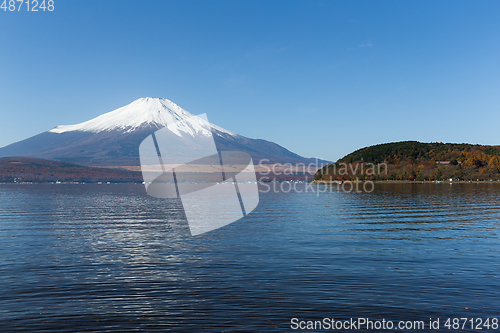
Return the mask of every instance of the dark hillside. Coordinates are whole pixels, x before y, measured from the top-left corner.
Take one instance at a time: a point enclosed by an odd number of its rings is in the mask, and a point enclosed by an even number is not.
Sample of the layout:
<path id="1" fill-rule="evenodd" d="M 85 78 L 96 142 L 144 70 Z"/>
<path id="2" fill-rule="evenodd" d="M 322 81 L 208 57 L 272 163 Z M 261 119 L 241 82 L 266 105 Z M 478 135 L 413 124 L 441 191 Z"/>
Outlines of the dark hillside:
<path id="1" fill-rule="evenodd" d="M 95 167 L 88 167 L 65 162 L 53 161 L 40 159 L 21 157 L 5 157 L 0 159 L 0 182 L 54 182 L 58 181 L 65 182 L 84 182 L 88 183 L 103 182 L 142 182 L 142 176 L 140 172 L 130 171 L 119 169 L 110 169 Z"/>

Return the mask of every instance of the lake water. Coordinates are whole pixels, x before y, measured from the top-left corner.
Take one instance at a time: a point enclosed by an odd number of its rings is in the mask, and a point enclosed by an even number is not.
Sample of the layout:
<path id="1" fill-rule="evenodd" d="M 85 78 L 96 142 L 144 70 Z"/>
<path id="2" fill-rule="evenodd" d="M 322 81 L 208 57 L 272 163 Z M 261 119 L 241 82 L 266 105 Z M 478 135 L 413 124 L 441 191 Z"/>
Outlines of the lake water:
<path id="1" fill-rule="evenodd" d="M 0 184 L 0 327 L 3 332 L 22 331 L 72 332 L 77 331 L 141 332 L 162 331 L 191 332 L 291 332 L 291 319 L 310 320 L 364 318 L 395 321 L 440 319 L 440 330 L 447 331 L 443 325 L 446 318 L 500 318 L 500 184 L 377 184 L 374 193 L 262 193 L 259 207 L 247 217 L 223 228 L 191 238 L 180 203 L 146 196 L 142 185 L 26 185 Z M 456 332 L 477 331 L 466 327 Z M 483 328 L 483 332 L 500 330 Z"/>

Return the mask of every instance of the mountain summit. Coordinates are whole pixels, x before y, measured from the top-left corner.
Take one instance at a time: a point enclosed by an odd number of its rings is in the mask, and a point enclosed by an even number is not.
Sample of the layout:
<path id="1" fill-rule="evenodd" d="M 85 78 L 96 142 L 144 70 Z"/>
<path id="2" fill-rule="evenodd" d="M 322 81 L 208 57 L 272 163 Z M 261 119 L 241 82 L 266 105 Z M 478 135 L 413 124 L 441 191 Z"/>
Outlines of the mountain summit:
<path id="1" fill-rule="evenodd" d="M 62 133 L 74 131 L 89 132 L 96 133 L 110 131 L 121 131 L 127 133 L 135 131 L 145 126 L 161 128 L 177 122 L 188 121 L 193 115 L 168 99 L 145 97 L 136 100 L 125 106 L 97 117 L 91 120 L 75 125 L 67 125 L 57 126 L 48 132 L 55 133 Z M 224 133 L 235 136 L 236 134 L 221 128 L 211 123 L 212 128 Z"/>
<path id="2" fill-rule="evenodd" d="M 17 156 L 39 158 L 68 162 L 91 166 L 139 166 L 139 145 L 144 139 L 157 130 L 177 122 L 178 135 L 194 135 L 207 129 L 196 122 L 196 117 L 173 102 L 167 99 L 146 97 L 138 99 L 127 105 L 80 124 L 59 126 L 30 138 L 12 144 L 0 149 L 0 157 L 9 156 Z M 266 163 L 309 163 L 317 160 L 302 157 L 272 142 L 264 140 L 247 138 L 211 124 L 212 133 L 218 150 L 232 151 L 237 150 L 249 153 L 257 164 L 259 160 L 266 159 Z"/>

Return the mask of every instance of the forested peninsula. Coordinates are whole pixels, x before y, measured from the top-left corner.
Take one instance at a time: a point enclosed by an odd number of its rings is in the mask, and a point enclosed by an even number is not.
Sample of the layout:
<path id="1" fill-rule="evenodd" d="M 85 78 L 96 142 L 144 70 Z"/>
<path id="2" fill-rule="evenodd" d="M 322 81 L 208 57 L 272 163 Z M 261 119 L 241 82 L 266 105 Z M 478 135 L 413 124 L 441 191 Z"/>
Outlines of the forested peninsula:
<path id="1" fill-rule="evenodd" d="M 450 180 L 459 181 L 487 181 L 500 179 L 500 146 L 491 146 L 460 143 L 423 143 L 416 141 L 406 141 L 380 144 L 363 148 L 355 151 L 317 171 L 314 177 L 316 181 L 343 180 L 352 180 L 357 178 L 361 180 L 390 180 L 431 181 Z"/>

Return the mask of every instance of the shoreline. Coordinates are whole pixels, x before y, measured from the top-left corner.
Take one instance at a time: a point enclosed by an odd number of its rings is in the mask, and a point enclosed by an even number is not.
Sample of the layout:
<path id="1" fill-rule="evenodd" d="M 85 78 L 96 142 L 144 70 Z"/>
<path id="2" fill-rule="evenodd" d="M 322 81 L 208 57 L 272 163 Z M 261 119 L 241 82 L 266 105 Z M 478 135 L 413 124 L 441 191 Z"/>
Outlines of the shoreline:
<path id="1" fill-rule="evenodd" d="M 363 182 L 370 181 L 374 183 L 378 183 L 385 184 L 389 183 L 392 184 L 456 184 L 454 183 L 460 184 L 464 183 L 471 184 L 475 183 L 477 184 L 481 183 L 494 184 L 500 184 L 500 180 L 484 180 L 466 181 L 462 180 L 452 181 L 447 180 L 439 181 L 431 181 L 397 180 L 364 180 L 358 179 L 357 182 Z M 342 184 L 342 182 L 356 182 L 356 180 L 351 180 L 337 181 L 339 180 L 331 181 L 318 181 L 316 180 L 311 183 L 323 184 L 327 185 L 338 184 Z"/>

